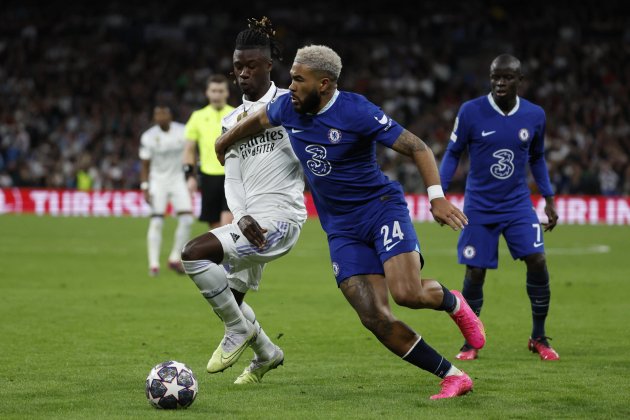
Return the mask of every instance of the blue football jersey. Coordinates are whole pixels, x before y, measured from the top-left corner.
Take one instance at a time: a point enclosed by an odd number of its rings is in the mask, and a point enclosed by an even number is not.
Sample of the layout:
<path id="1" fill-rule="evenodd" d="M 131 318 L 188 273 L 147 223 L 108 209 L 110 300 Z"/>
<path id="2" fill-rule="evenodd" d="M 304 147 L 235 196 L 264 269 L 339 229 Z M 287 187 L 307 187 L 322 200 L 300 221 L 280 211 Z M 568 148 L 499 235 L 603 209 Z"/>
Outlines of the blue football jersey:
<path id="1" fill-rule="evenodd" d="M 267 114 L 271 124 L 285 126 L 295 153 L 303 166 L 305 175 L 309 184 L 322 226 L 327 233 L 345 230 L 372 215 L 372 210 L 378 201 L 388 196 L 403 195 L 402 187 L 396 182 L 389 180 L 376 163 L 376 141 L 390 148 L 404 129 L 378 107 L 361 95 L 337 90 L 330 102 L 318 114 L 300 114 L 295 111 L 289 95 L 281 95 L 267 105 Z"/>
<path id="2" fill-rule="evenodd" d="M 522 98 L 517 97 L 517 104 L 506 116 L 499 108 L 490 94 L 465 102 L 460 108 L 447 150 L 440 166 L 440 173 L 443 189 L 447 190 L 463 150 L 469 150 L 470 168 L 466 182 L 464 211 L 473 223 L 491 223 L 503 220 L 522 210 L 531 212 L 532 206 L 527 179 L 527 166 L 529 165 L 540 192 L 544 196 L 553 195 L 544 155 L 545 114 L 542 108 Z"/>

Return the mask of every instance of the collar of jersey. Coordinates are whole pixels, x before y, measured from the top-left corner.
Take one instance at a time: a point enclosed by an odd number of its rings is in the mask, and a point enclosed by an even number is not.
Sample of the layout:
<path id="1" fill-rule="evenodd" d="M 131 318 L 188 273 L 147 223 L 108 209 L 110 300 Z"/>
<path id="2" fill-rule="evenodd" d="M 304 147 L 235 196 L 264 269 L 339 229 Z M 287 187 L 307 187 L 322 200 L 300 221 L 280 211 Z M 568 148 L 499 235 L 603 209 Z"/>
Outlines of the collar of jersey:
<path id="1" fill-rule="evenodd" d="M 173 121 L 169 124 L 169 128 L 168 131 L 163 131 L 159 124 L 155 124 L 154 126 L 156 130 L 160 133 L 164 133 L 167 134 L 171 132 L 173 125 Z"/>
<path id="2" fill-rule="evenodd" d="M 510 116 L 514 114 L 518 111 L 520 103 L 520 100 L 518 96 L 516 96 L 516 103 L 512 110 L 506 115 L 499 107 L 495 102 L 490 92 L 487 97 L 490 104 L 500 115 L 505 116 Z"/>
<path id="3" fill-rule="evenodd" d="M 334 93 L 332 98 L 329 101 L 321 110 L 317 112 L 317 115 L 323 114 L 325 112 L 335 103 L 339 94 L 339 91 L 336 89 Z"/>
<path id="4" fill-rule="evenodd" d="M 245 107 L 250 106 L 251 106 L 256 103 L 260 103 L 265 104 L 270 102 L 274 97 L 277 91 L 277 89 L 274 82 L 272 81 L 269 89 L 259 100 L 255 101 L 247 101 L 243 95 L 242 102 Z"/>

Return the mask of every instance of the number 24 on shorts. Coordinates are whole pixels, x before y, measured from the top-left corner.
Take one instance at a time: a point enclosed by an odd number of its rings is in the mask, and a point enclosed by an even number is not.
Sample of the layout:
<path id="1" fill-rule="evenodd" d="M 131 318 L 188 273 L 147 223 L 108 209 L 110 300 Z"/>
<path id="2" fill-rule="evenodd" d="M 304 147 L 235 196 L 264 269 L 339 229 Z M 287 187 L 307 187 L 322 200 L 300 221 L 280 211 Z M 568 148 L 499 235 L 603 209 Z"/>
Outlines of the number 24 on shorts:
<path id="1" fill-rule="evenodd" d="M 380 230 L 383 240 L 383 244 L 386 251 L 389 251 L 398 244 L 404 239 L 404 234 L 401 229 L 399 221 L 394 221 L 392 225 L 390 237 L 390 225 L 383 225 Z"/>

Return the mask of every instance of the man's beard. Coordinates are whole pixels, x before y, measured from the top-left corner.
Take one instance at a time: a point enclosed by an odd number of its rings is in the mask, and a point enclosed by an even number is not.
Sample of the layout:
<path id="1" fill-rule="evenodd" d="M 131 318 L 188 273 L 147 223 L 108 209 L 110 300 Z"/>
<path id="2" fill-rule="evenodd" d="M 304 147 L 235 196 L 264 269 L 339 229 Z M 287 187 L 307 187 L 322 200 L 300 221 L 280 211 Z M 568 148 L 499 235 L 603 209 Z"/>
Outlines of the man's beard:
<path id="1" fill-rule="evenodd" d="M 309 92 L 302 102 L 301 106 L 299 110 L 297 110 L 300 114 L 315 113 L 320 103 L 321 97 L 316 89 L 314 89 L 310 92 Z"/>

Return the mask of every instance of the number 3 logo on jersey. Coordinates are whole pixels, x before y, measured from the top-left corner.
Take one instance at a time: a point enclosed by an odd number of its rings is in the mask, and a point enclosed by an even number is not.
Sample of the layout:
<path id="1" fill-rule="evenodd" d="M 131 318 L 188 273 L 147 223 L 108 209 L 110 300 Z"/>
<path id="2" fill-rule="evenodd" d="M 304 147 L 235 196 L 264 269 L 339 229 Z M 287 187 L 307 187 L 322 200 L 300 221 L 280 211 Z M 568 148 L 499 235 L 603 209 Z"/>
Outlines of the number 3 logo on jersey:
<path id="1" fill-rule="evenodd" d="M 330 162 L 325 159 L 327 152 L 324 147 L 319 145 L 311 144 L 306 147 L 304 150 L 313 156 L 307 162 L 307 166 L 311 172 L 317 176 L 325 176 L 330 173 L 332 168 Z"/>
<path id="2" fill-rule="evenodd" d="M 490 166 L 490 171 L 492 175 L 496 178 L 501 179 L 507 179 L 513 174 L 514 170 L 513 160 L 514 158 L 514 154 L 511 150 L 507 149 L 501 149 L 494 152 L 492 156 L 498 159 L 499 161 Z"/>

